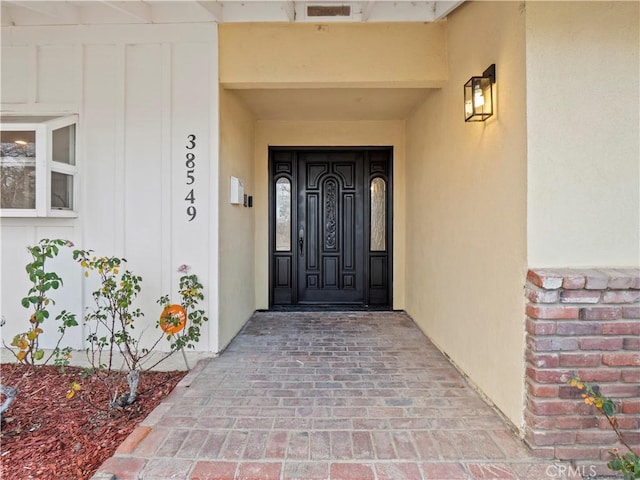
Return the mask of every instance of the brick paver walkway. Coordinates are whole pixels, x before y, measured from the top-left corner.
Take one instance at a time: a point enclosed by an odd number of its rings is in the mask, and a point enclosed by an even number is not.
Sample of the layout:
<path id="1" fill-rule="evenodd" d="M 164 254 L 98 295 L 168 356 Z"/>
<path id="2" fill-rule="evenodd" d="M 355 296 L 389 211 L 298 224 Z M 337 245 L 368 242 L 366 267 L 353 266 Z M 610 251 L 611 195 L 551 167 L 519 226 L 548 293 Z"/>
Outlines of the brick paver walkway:
<path id="1" fill-rule="evenodd" d="M 142 480 L 184 479 L 197 480 L 228 479 L 347 479 L 351 480 L 416 479 L 532 479 L 561 478 L 562 466 L 535 460 L 494 411 L 467 384 L 463 378 L 404 313 L 257 313 L 221 357 L 201 363 L 120 447 L 114 457 L 106 461 L 94 478 L 110 478 Z"/>

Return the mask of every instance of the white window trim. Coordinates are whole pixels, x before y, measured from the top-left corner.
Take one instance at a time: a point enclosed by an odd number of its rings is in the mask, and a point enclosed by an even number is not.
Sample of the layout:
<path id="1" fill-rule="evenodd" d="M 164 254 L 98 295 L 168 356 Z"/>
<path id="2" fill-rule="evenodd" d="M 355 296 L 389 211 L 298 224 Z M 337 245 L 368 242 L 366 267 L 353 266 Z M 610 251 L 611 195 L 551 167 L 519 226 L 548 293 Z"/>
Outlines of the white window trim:
<path id="1" fill-rule="evenodd" d="M 78 216 L 79 183 L 78 178 L 78 115 L 65 115 L 43 122 L 26 122 L 16 123 L 12 122 L 0 123 L 0 129 L 4 131 L 35 131 L 36 135 L 35 147 L 36 151 L 35 165 L 36 169 L 35 198 L 35 209 L 14 209 L 0 208 L 0 217 L 50 217 L 73 218 Z M 75 151 L 75 165 L 71 165 L 53 161 L 53 131 L 72 124 L 76 124 Z M 73 176 L 72 209 L 60 209 L 51 207 L 51 175 L 53 171 Z M 28 115 L 20 113 L 19 117 L 28 117 Z"/>

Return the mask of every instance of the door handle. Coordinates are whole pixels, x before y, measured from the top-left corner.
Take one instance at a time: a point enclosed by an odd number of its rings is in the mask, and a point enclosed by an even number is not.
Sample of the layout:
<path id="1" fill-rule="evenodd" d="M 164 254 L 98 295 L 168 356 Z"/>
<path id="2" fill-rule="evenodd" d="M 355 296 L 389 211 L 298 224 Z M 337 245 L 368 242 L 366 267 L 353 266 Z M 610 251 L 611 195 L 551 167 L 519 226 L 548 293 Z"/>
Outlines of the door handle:
<path id="1" fill-rule="evenodd" d="M 299 231 L 298 245 L 299 247 L 299 255 L 301 256 L 303 255 L 304 245 L 304 230 L 301 228 Z"/>

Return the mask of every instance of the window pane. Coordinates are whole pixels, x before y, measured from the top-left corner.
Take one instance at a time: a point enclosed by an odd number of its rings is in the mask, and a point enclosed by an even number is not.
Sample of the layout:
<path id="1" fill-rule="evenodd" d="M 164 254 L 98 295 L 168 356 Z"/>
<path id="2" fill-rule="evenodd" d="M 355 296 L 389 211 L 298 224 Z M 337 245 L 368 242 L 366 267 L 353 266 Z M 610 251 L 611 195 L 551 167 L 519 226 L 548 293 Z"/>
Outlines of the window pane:
<path id="1" fill-rule="evenodd" d="M 375 178 L 371 183 L 370 189 L 371 193 L 371 251 L 386 251 L 386 182 L 381 178 Z"/>
<path id="2" fill-rule="evenodd" d="M 36 158 L 35 149 L 35 131 L 2 131 L 0 135 L 0 180 L 1 198 L 0 207 L 8 209 L 35 209 L 35 162 Z"/>
<path id="3" fill-rule="evenodd" d="M 275 219 L 276 231 L 276 251 L 291 251 L 291 184 L 289 180 L 285 178 L 280 178 L 276 183 L 275 201 L 276 205 Z"/>
<path id="4" fill-rule="evenodd" d="M 73 176 L 56 172 L 51 172 L 51 208 L 56 209 L 73 209 Z"/>
<path id="5" fill-rule="evenodd" d="M 69 125 L 69 126 L 52 131 L 52 139 L 53 143 L 52 148 L 52 158 L 54 162 L 64 163 L 70 165 L 75 165 L 75 125 Z"/>

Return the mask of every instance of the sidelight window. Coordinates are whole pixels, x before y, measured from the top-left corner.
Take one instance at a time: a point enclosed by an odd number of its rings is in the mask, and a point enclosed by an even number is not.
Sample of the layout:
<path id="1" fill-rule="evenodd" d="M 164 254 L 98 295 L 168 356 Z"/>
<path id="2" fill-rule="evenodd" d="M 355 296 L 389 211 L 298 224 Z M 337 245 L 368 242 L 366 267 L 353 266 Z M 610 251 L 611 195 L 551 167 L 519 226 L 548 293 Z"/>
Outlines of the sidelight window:
<path id="1" fill-rule="evenodd" d="M 377 177 L 372 180 L 370 186 L 370 203 L 371 207 L 370 230 L 370 251 L 386 251 L 386 183 L 384 179 Z"/>
<path id="2" fill-rule="evenodd" d="M 285 178 L 281 178 L 276 181 L 275 196 L 275 219 L 276 229 L 275 233 L 276 239 L 276 251 L 291 251 L 291 183 L 289 179 Z"/>

